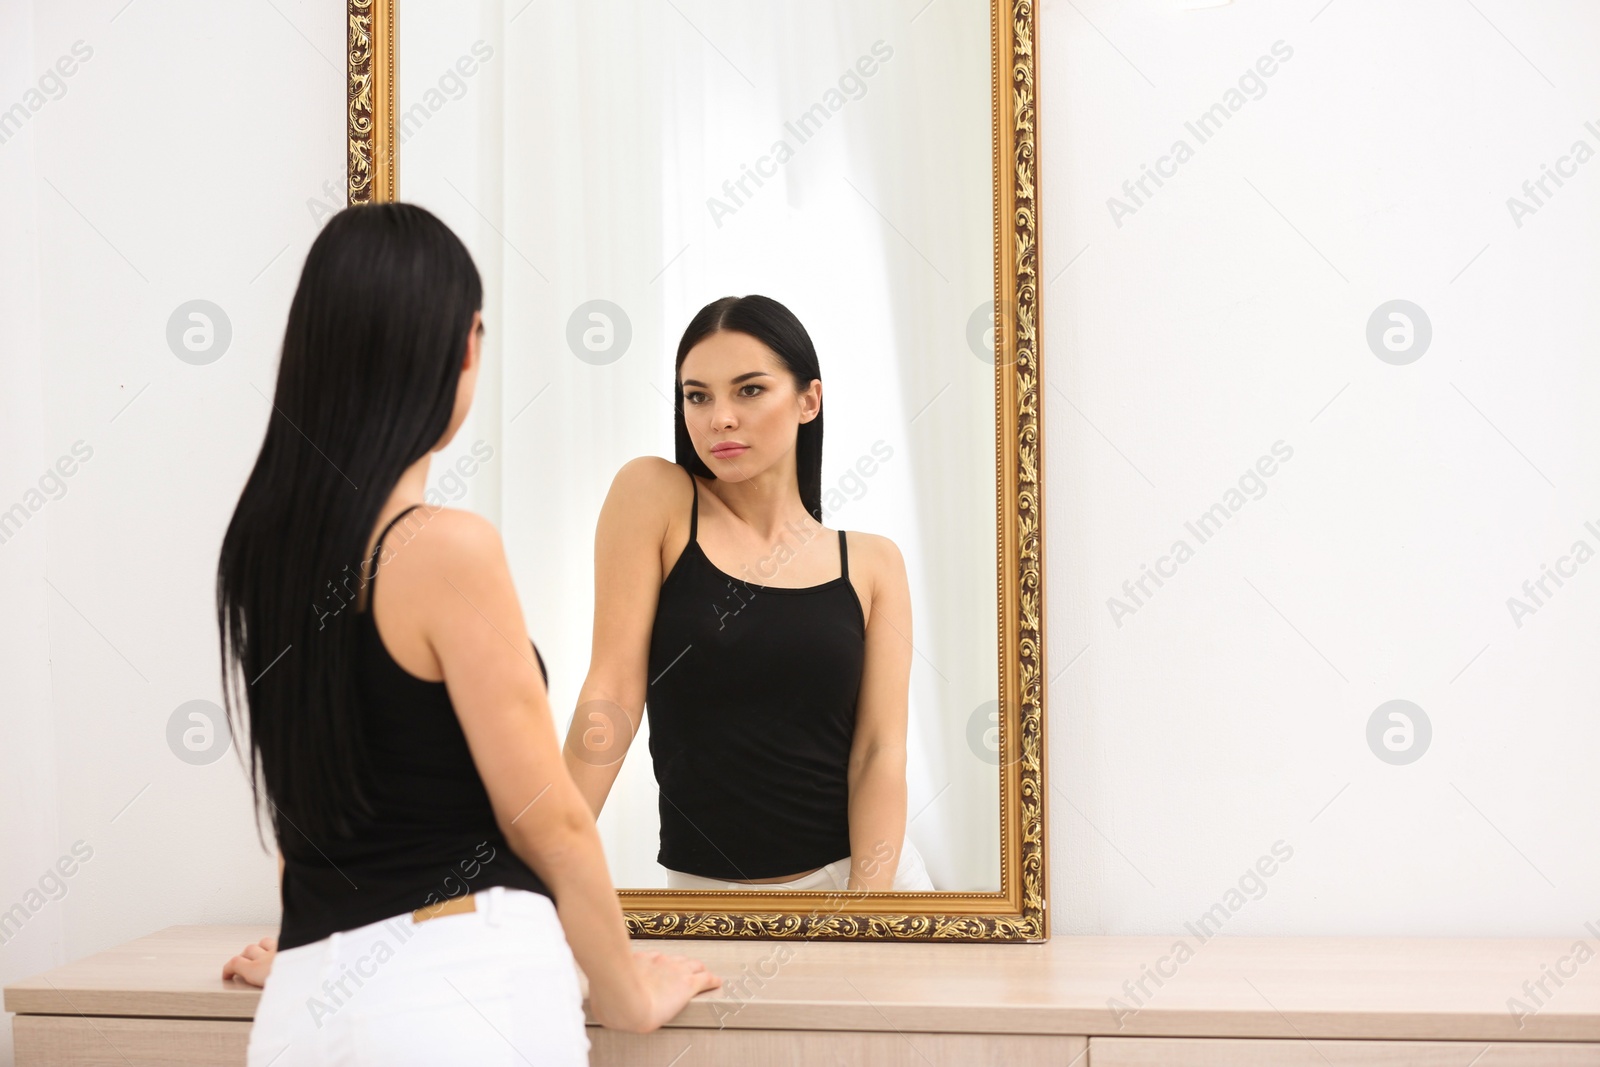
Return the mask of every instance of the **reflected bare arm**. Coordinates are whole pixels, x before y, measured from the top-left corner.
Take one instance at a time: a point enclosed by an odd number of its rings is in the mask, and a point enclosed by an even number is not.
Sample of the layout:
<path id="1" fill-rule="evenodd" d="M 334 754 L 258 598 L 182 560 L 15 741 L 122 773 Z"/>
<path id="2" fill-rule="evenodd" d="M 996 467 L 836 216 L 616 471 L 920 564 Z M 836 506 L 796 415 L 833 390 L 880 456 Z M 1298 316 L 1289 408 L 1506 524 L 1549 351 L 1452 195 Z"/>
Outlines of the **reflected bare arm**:
<path id="1" fill-rule="evenodd" d="M 595 592 L 591 660 L 562 752 L 566 768 L 595 816 L 599 815 L 642 720 L 646 700 L 649 645 L 662 580 L 661 554 L 673 503 L 683 506 L 691 490 L 681 467 L 659 457 L 647 456 L 631 460 L 618 470 L 602 507 L 595 534 Z"/>
<path id="2" fill-rule="evenodd" d="M 910 590 L 904 562 L 898 547 L 887 537 L 856 533 L 849 538 L 864 551 L 852 551 L 852 560 L 862 556 L 872 575 L 871 606 L 867 622 L 865 660 L 848 772 L 849 790 L 848 812 L 852 862 L 848 885 L 851 890 L 891 890 L 905 834 L 907 812 L 906 765 L 909 677 L 913 650 Z"/>

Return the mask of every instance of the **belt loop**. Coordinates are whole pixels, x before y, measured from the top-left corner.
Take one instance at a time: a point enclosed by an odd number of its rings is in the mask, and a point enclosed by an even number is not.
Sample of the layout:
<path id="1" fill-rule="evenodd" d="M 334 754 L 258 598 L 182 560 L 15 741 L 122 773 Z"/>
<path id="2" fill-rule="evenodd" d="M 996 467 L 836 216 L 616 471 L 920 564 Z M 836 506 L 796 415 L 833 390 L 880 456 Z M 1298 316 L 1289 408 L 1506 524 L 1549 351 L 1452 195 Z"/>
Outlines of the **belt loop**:
<path id="1" fill-rule="evenodd" d="M 500 904 L 503 887 L 499 886 L 493 886 L 476 894 L 478 906 L 484 913 L 484 918 L 487 925 L 491 927 L 498 927 L 500 923 Z"/>
<path id="2" fill-rule="evenodd" d="M 338 979 L 342 943 L 347 939 L 343 931 L 335 931 L 329 936 L 323 957 L 322 968 L 322 973 L 318 975 L 319 980 L 333 981 Z"/>

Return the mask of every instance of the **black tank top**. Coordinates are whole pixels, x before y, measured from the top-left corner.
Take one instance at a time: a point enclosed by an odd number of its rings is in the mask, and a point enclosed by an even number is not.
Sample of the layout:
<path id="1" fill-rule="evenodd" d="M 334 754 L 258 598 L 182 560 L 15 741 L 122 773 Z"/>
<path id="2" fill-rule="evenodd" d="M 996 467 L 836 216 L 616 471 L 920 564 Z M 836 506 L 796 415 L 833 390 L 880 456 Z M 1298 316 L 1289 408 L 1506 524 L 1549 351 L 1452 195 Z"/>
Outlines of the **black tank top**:
<path id="1" fill-rule="evenodd" d="M 367 610 L 358 613 L 357 678 L 364 737 L 374 767 L 372 799 L 376 814 L 352 839 L 308 840 L 285 822 L 283 908 L 278 946 L 281 951 L 414 910 L 438 901 L 500 885 L 551 895 L 541 880 L 510 848 L 498 825 L 444 682 L 420 679 L 397 664 L 384 646 L 372 616 L 373 594 L 384 536 L 413 505 L 384 527 L 369 562 Z M 543 659 L 533 647 L 541 672 L 548 678 Z"/>
<path id="2" fill-rule="evenodd" d="M 839 530 L 840 577 L 804 589 L 755 585 L 718 570 L 705 555 L 697 542 L 698 484 L 690 474 L 694 493 L 688 543 L 661 586 L 650 643 L 647 700 L 651 753 L 659 789 L 660 843 L 658 862 L 670 869 L 709 878 L 752 879 L 798 874 L 850 855 L 847 772 L 865 653 L 865 621 L 861 603 L 849 579 L 846 534 Z"/>

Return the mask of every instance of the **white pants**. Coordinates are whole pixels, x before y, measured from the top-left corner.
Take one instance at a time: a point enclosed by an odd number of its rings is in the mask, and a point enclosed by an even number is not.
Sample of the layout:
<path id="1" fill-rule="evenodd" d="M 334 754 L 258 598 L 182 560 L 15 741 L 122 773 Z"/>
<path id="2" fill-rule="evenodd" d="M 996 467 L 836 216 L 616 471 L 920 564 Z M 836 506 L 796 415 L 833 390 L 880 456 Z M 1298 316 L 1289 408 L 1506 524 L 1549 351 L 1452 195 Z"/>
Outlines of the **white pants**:
<path id="1" fill-rule="evenodd" d="M 476 893 L 476 910 L 417 921 L 408 913 L 279 952 L 265 983 L 249 1036 L 248 1067 L 392 1067 L 470 1063 L 477 1067 L 532 1064 L 565 1067 L 587 1064 L 589 1046 L 575 962 L 550 898 L 525 890 L 496 886 Z"/>
<path id="2" fill-rule="evenodd" d="M 799 878 L 777 883 L 753 883 L 718 880 L 667 869 L 667 889 L 747 890 L 770 891 L 809 890 L 840 891 L 847 890 L 852 858 L 847 856 Z M 907 836 L 904 840 L 892 887 L 892 891 L 935 891 L 922 858 Z"/>

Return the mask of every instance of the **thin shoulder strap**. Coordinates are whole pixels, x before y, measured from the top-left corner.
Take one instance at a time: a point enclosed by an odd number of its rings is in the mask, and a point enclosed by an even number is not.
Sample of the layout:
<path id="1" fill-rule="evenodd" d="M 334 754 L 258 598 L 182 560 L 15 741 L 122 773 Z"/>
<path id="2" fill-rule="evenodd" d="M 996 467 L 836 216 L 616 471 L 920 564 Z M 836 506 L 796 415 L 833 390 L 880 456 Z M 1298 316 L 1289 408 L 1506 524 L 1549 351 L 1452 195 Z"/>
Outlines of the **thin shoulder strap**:
<path id="1" fill-rule="evenodd" d="M 693 500 L 691 510 L 691 523 L 689 535 L 689 544 L 696 544 L 697 536 L 698 488 L 698 484 L 692 472 L 684 468 L 690 477 L 693 491 Z"/>
<path id="2" fill-rule="evenodd" d="M 841 567 L 841 577 L 848 579 L 847 541 L 845 531 L 841 528 L 838 532 L 839 536 L 839 543 Z"/>
<path id="3" fill-rule="evenodd" d="M 377 575 L 377 560 L 380 554 L 384 539 L 388 533 L 399 520 L 411 511 L 422 505 L 415 504 L 406 508 L 396 515 L 383 529 L 380 533 L 368 562 L 370 573 L 367 580 L 375 583 Z M 370 590 L 367 601 L 370 609 L 371 599 Z"/>

